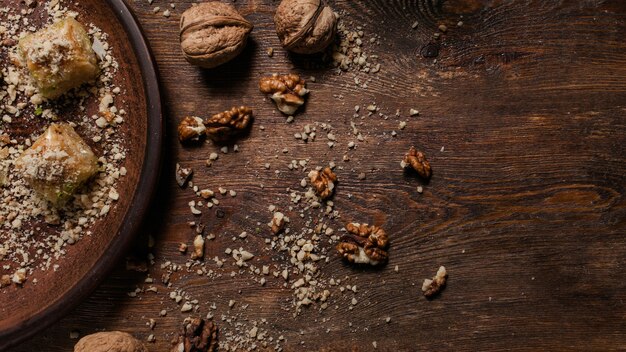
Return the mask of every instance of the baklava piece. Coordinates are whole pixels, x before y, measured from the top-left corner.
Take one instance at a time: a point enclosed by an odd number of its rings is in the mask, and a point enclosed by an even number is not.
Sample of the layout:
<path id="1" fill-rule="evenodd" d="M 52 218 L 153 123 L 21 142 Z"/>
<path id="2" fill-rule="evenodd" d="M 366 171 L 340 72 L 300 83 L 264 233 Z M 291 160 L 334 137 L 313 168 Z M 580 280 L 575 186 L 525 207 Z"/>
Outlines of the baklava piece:
<path id="1" fill-rule="evenodd" d="M 45 199 L 49 201 L 55 206 L 61 206 L 71 199 L 74 193 L 99 171 L 98 160 L 91 149 L 69 124 L 52 124 L 16 161 L 15 165 L 17 169 L 32 188 Z"/>
<path id="2" fill-rule="evenodd" d="M 18 42 L 18 54 L 21 62 L 26 68 L 42 96 L 49 99 L 57 98 L 70 90 L 96 78 L 99 71 L 96 56 L 92 48 L 92 44 L 86 31 L 82 25 L 72 18 L 66 18 L 47 27 L 35 33 L 26 36 Z"/>

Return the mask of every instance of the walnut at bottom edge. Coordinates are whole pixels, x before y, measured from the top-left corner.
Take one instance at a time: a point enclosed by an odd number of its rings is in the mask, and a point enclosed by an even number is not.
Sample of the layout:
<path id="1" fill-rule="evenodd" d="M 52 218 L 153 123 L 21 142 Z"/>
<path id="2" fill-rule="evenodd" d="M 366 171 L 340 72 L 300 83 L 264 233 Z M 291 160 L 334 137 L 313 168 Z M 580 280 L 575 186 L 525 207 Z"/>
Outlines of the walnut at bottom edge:
<path id="1" fill-rule="evenodd" d="M 213 322 L 198 318 L 186 318 L 183 323 L 183 328 L 177 339 L 173 340 L 174 347 L 172 348 L 171 352 L 210 352 L 217 351 L 218 345 L 218 327 Z"/>

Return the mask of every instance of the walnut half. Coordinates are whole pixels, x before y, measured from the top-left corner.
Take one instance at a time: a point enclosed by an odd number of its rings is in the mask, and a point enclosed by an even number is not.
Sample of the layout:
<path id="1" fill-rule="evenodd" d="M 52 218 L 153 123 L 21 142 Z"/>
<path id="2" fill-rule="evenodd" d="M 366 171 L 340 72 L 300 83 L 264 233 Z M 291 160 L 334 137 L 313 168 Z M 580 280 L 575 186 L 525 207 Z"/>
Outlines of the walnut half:
<path id="1" fill-rule="evenodd" d="M 293 115 L 297 110 L 301 106 L 305 103 L 304 97 L 310 92 L 305 88 L 306 83 L 299 75 L 295 74 L 280 75 L 274 74 L 274 75 L 261 78 L 259 86 L 261 92 L 267 94 L 271 94 L 271 99 L 276 103 L 278 110 L 287 115 Z"/>
<path id="2" fill-rule="evenodd" d="M 206 133 L 208 137 L 217 142 L 224 142 L 239 134 L 244 132 L 249 126 L 253 119 L 253 113 L 251 108 L 243 106 L 238 107 L 234 107 L 231 109 L 214 115 L 210 118 L 205 120 L 204 124 L 206 127 Z"/>
<path id="3" fill-rule="evenodd" d="M 435 276 L 431 279 L 425 279 L 422 287 L 423 295 L 427 298 L 431 298 L 438 294 L 442 290 L 446 283 L 447 277 L 447 272 L 444 266 L 440 266 Z"/>
<path id="4" fill-rule="evenodd" d="M 340 243 L 338 244 L 337 249 L 341 257 L 352 263 L 359 264 L 368 264 L 373 266 L 385 263 L 388 259 L 388 254 L 386 250 L 388 243 L 388 238 L 384 230 L 377 226 L 369 226 L 368 224 L 350 223 L 346 225 L 347 234 L 343 236 Z"/>
<path id="5" fill-rule="evenodd" d="M 409 150 L 400 165 L 404 168 L 411 168 L 417 172 L 419 176 L 427 180 L 432 176 L 432 170 L 430 164 L 426 158 L 423 152 L 419 151 L 413 146 Z"/>
<path id="6" fill-rule="evenodd" d="M 186 318 L 183 323 L 183 328 L 177 339 L 173 341 L 175 345 L 171 352 L 209 352 L 216 351 L 218 346 L 218 328 L 213 322 L 204 320 L 199 318 Z"/>
<path id="7" fill-rule="evenodd" d="M 308 176 L 312 185 L 315 187 L 317 195 L 323 200 L 331 197 L 334 192 L 335 186 L 336 181 L 337 183 L 337 176 L 328 166 L 320 171 L 314 170 L 311 171 Z"/>

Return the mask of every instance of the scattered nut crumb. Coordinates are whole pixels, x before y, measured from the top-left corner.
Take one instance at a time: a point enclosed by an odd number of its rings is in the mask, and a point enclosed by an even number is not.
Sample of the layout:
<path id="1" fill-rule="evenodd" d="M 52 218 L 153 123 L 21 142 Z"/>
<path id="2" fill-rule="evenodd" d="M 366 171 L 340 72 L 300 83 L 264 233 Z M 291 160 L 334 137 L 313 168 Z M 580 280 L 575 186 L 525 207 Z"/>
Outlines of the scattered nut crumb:
<path id="1" fill-rule="evenodd" d="M 435 276 L 431 279 L 425 279 L 422 286 L 423 295 L 427 298 L 431 298 L 438 294 L 445 286 L 447 279 L 448 274 L 444 266 L 440 266 Z"/>

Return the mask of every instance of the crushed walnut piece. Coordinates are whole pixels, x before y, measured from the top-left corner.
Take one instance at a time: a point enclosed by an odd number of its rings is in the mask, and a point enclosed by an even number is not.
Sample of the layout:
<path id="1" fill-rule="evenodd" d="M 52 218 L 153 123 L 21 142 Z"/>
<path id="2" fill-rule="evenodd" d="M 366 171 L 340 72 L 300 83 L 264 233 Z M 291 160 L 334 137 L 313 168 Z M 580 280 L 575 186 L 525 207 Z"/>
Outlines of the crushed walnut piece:
<path id="1" fill-rule="evenodd" d="M 206 133 L 206 128 L 201 118 L 194 116 L 186 116 L 180 123 L 178 127 L 178 133 L 180 142 L 195 142 L 200 140 Z"/>
<path id="2" fill-rule="evenodd" d="M 174 346 L 171 352 L 210 352 L 217 351 L 218 345 L 218 328 L 213 322 L 198 318 L 186 318 L 183 323 L 183 328 L 177 339 L 173 341 Z"/>
<path id="3" fill-rule="evenodd" d="M 411 168 L 417 172 L 419 176 L 425 179 L 429 179 L 432 174 L 431 166 L 423 152 L 419 151 L 413 146 L 408 151 L 400 165 L 404 168 Z"/>
<path id="4" fill-rule="evenodd" d="M 440 266 L 435 276 L 431 279 L 425 279 L 422 286 L 423 295 L 427 298 L 431 298 L 437 295 L 445 286 L 447 278 L 447 272 L 445 266 Z"/>
<path id="5" fill-rule="evenodd" d="M 204 249 L 205 243 L 204 239 L 202 235 L 197 235 L 194 240 L 193 242 L 194 250 L 192 254 L 191 255 L 191 259 L 202 259 L 204 256 Z"/>
<path id="6" fill-rule="evenodd" d="M 0 279 L 0 288 L 2 288 L 11 285 L 12 280 L 10 275 L 4 274 L 6 275 L 2 275 L 2 276 Z"/>
<path id="7" fill-rule="evenodd" d="M 231 109 L 214 115 L 210 118 L 204 121 L 206 128 L 206 133 L 208 137 L 215 141 L 220 142 L 229 140 L 237 134 L 244 132 L 249 126 L 253 118 L 252 113 L 252 109 L 244 106 L 234 107 Z"/>
<path id="8" fill-rule="evenodd" d="M 184 188 L 193 175 L 193 170 L 190 168 L 183 168 L 178 162 L 176 165 L 176 180 L 178 184 L 181 188 Z"/>
<path id="9" fill-rule="evenodd" d="M 289 218 L 284 215 L 283 213 L 279 212 L 275 212 L 273 216 L 272 220 L 268 225 L 270 226 L 272 233 L 276 235 L 283 231 L 285 227 L 287 222 L 289 222 Z"/>
<path id="10" fill-rule="evenodd" d="M 300 106 L 304 105 L 305 101 L 305 96 L 310 92 L 305 88 L 306 83 L 299 75 L 295 74 L 280 75 L 274 74 L 274 75 L 261 78 L 259 86 L 261 92 L 267 94 L 271 94 L 271 99 L 276 103 L 278 110 L 287 115 L 290 116 L 294 114 Z"/>
<path id="11" fill-rule="evenodd" d="M 350 262 L 357 264 L 363 264 L 378 265 L 386 262 L 388 258 L 388 254 L 386 250 L 388 243 L 388 238 L 384 230 L 377 226 L 369 226 L 368 224 L 350 223 L 346 225 L 347 234 L 343 236 L 337 247 L 340 256 Z"/>
<path id="12" fill-rule="evenodd" d="M 337 177 L 335 173 L 328 167 L 326 167 L 320 171 L 313 170 L 308 174 L 311 184 L 315 187 L 317 195 L 321 198 L 324 199 L 331 197 L 334 192 L 335 184 L 337 181 Z"/>

